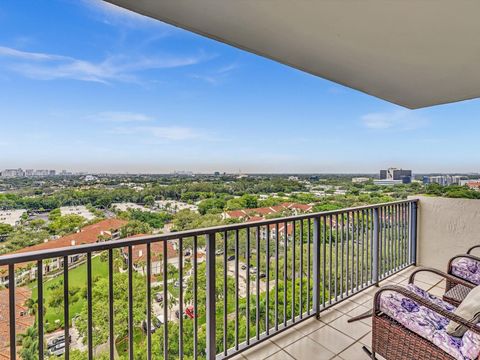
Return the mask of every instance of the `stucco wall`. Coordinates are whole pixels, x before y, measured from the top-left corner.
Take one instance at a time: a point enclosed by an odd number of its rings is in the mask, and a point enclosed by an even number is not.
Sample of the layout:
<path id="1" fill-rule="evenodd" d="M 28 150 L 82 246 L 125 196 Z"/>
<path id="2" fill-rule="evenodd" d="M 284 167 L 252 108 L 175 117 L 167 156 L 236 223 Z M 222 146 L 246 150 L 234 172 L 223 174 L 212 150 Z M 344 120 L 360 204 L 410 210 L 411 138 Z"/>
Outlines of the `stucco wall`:
<path id="1" fill-rule="evenodd" d="M 465 253 L 470 246 L 480 244 L 480 200 L 458 199 L 451 199 L 447 198 L 419 196 L 417 256 L 418 264 L 424 266 L 431 266 L 442 270 L 446 270 L 447 263 L 450 258 L 457 254 Z M 480 249 L 475 254 L 480 256 Z"/>

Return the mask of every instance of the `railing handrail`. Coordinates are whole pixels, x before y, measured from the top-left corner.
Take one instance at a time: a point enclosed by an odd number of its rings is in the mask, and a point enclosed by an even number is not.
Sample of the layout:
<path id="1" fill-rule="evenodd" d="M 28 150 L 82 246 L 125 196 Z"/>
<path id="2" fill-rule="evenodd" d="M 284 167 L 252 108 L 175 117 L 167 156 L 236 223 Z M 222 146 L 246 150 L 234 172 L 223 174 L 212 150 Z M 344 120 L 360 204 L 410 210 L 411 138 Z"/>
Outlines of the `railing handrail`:
<path id="1" fill-rule="evenodd" d="M 0 256 L 0 266 L 54 258 L 107 250 L 151 243 L 205 235 L 215 233 L 232 231 L 265 226 L 287 222 L 303 220 L 334 215 L 356 211 L 376 208 L 399 204 L 417 203 L 419 199 L 409 199 L 363 206 L 346 208 L 335 210 L 304 214 L 251 222 L 247 222 L 197 229 L 176 232 L 172 232 L 167 234 L 151 235 L 115 240 L 111 240 L 89 244 L 76 245 L 48 250 L 42 250 L 8 254 Z"/>

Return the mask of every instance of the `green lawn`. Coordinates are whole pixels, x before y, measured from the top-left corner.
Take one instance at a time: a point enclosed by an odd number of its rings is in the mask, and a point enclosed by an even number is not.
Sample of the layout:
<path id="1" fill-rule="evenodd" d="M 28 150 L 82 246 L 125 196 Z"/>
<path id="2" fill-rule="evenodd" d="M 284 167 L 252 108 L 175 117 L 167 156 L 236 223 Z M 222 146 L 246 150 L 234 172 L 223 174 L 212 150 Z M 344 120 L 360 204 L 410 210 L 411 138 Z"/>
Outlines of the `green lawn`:
<path id="1" fill-rule="evenodd" d="M 63 276 L 59 275 L 54 278 L 44 282 L 43 290 L 44 292 L 44 304 L 46 308 L 45 320 L 47 333 L 63 326 Z M 69 310 L 70 320 L 78 314 L 86 301 L 84 297 L 86 289 L 86 283 L 87 279 L 86 272 L 86 264 L 82 264 L 76 268 L 69 271 L 69 290 L 75 289 L 79 291 L 70 296 L 70 301 Z M 92 274 L 93 278 L 100 276 L 104 277 L 108 276 L 108 263 L 100 261 L 100 257 L 94 257 L 92 260 Z M 31 284 L 32 292 L 32 299 L 37 300 L 37 284 L 35 282 Z M 51 301 L 59 297 L 61 298 L 61 305 L 54 307 L 50 306 Z M 55 324 L 56 319 L 61 323 Z"/>

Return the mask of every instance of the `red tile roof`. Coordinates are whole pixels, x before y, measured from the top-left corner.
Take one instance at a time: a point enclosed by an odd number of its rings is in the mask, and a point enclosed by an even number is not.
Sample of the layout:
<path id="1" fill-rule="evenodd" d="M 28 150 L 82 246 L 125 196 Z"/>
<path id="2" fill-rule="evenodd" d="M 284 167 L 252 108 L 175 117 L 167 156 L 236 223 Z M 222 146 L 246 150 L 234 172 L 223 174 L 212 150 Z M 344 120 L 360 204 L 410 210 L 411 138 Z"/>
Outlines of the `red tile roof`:
<path id="1" fill-rule="evenodd" d="M 31 290 L 26 287 L 20 287 L 15 289 L 15 293 L 16 305 L 15 309 L 16 327 L 16 333 L 17 335 L 25 333 L 26 329 L 34 324 L 35 317 L 29 314 L 28 309 L 25 305 L 25 301 L 31 297 Z M 10 359 L 9 352 L 9 302 L 8 289 L 0 290 L 0 359 Z"/>
<path id="2" fill-rule="evenodd" d="M 111 236 L 111 230 L 115 231 L 119 229 L 128 222 L 125 220 L 115 218 L 113 219 L 106 219 L 94 224 L 83 227 L 79 232 L 73 233 L 54 240 L 52 240 L 28 247 L 12 252 L 13 253 L 23 253 L 33 251 L 48 250 L 84 244 L 91 244 L 97 242 L 100 235 L 104 235 Z M 27 267 L 27 262 L 22 264 L 17 264 L 16 268 Z M 7 267 L 0 267 L 1 270 Z"/>
<path id="3" fill-rule="evenodd" d="M 225 213 L 227 218 L 231 218 L 244 219 L 248 221 L 254 221 L 250 218 L 259 218 L 259 216 L 262 220 L 265 216 L 277 213 L 280 213 L 286 210 L 297 210 L 303 212 L 307 212 L 312 210 L 312 205 L 287 202 L 279 205 L 269 207 L 255 208 L 246 209 L 229 211 Z"/>
<path id="4" fill-rule="evenodd" d="M 133 262 L 136 263 L 142 261 L 146 261 L 146 257 L 147 247 L 145 243 L 140 245 L 136 245 L 132 246 L 132 250 Z M 151 243 L 151 257 L 152 261 L 156 261 L 160 260 L 160 255 L 163 255 L 163 241 Z M 167 258 L 174 258 L 179 256 L 176 250 L 175 250 L 171 241 L 167 241 Z M 126 239 L 133 239 L 139 237 L 146 236 L 143 234 L 132 236 Z M 128 254 L 128 247 L 124 247 L 121 251 L 125 254 Z"/>

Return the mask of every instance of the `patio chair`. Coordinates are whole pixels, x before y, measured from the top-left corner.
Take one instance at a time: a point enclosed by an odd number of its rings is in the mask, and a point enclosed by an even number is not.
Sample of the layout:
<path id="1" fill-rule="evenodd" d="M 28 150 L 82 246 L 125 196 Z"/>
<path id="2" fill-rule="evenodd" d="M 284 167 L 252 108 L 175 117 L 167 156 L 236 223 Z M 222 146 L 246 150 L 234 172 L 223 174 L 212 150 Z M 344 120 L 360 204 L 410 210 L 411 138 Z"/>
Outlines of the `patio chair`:
<path id="1" fill-rule="evenodd" d="M 364 349 L 372 359 L 377 359 L 376 354 L 383 356 L 388 360 L 425 360 L 480 359 L 480 326 L 454 314 L 456 307 L 429 293 L 414 284 L 415 275 L 424 271 L 435 273 L 456 284 L 461 284 L 467 286 L 464 281 L 435 269 L 427 268 L 421 268 L 416 270 L 411 274 L 409 282 L 406 286 L 391 285 L 380 288 L 374 296 L 372 323 L 372 348 L 371 352 L 366 346 Z M 451 319 L 469 329 L 462 338 L 456 338 L 447 334 L 446 327 Z M 474 285 L 468 284 L 470 288 Z"/>
<path id="2" fill-rule="evenodd" d="M 480 257 L 471 255 L 471 251 L 476 248 L 480 248 L 480 244 L 469 249 L 466 254 L 459 255 L 452 257 L 449 261 L 447 269 L 448 274 L 462 280 L 466 283 L 475 286 L 480 285 Z M 471 288 L 471 287 L 447 279 L 446 284 L 446 292 L 443 299 L 457 306 L 468 294 Z"/>

